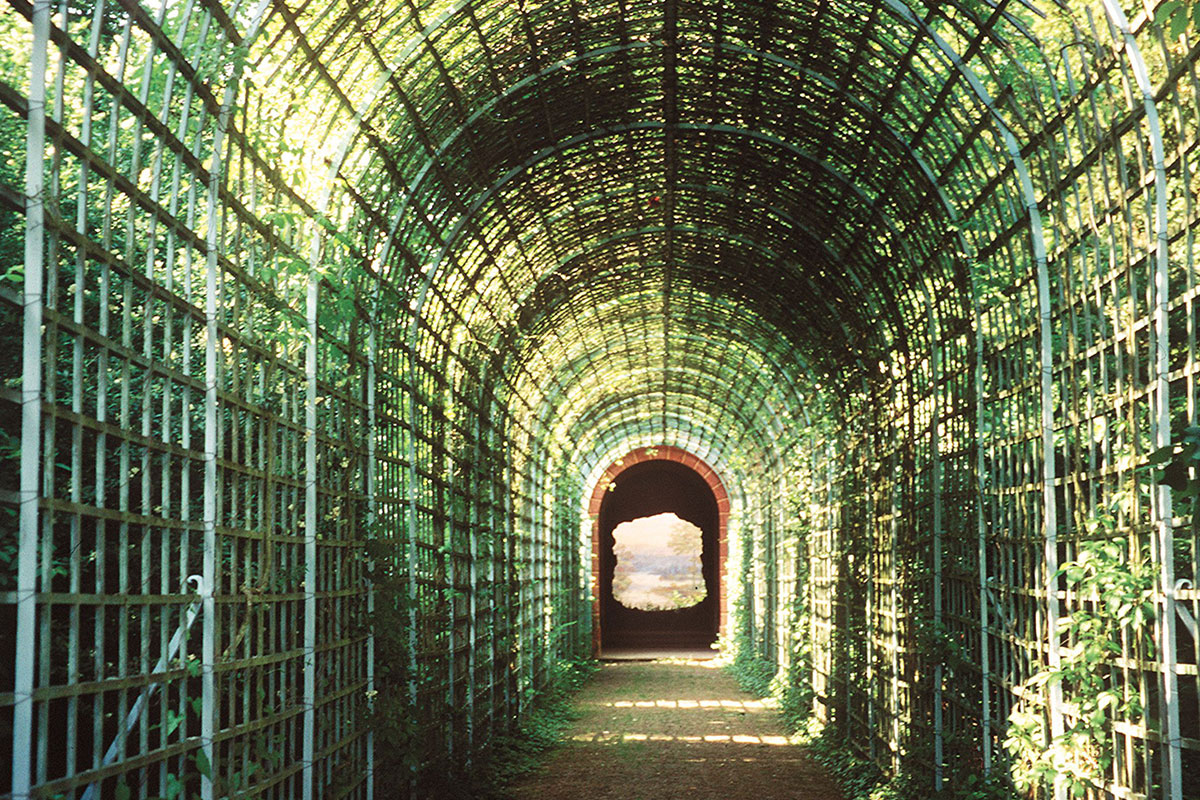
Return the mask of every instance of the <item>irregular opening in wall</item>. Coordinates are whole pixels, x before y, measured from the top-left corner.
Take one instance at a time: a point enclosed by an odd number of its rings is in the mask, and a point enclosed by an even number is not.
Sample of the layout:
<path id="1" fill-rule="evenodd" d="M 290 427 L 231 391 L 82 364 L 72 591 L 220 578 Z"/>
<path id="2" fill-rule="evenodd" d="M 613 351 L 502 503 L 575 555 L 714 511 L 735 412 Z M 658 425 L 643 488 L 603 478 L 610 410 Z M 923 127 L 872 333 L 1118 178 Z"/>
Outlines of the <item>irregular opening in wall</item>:
<path id="1" fill-rule="evenodd" d="M 699 527 L 670 512 L 621 523 L 613 530 L 615 561 L 613 584 L 614 600 L 625 608 L 647 611 L 668 611 L 689 608 L 703 601 L 707 594 L 702 566 L 703 532 Z"/>

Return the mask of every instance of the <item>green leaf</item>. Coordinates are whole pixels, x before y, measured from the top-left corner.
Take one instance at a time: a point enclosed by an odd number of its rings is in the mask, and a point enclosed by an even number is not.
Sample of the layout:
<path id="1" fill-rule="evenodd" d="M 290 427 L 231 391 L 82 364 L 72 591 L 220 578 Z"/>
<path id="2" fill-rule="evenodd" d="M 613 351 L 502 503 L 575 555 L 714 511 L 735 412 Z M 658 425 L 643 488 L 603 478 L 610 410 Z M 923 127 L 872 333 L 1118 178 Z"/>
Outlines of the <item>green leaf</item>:
<path id="1" fill-rule="evenodd" d="M 212 779 L 212 771 L 211 764 L 204 750 L 200 749 L 195 752 L 194 759 L 198 771 L 204 778 Z"/>
<path id="2" fill-rule="evenodd" d="M 199 677 L 201 673 L 201 663 L 199 659 L 191 655 L 190 654 L 184 663 L 184 666 L 189 676 L 194 677 Z"/>
<path id="3" fill-rule="evenodd" d="M 114 800 L 130 800 L 131 795 L 131 791 L 128 785 L 123 781 L 117 784 L 114 795 Z"/>
<path id="4" fill-rule="evenodd" d="M 1158 24 L 1164 23 L 1177 9 L 1181 4 L 1181 0 L 1169 0 L 1162 4 L 1156 9 L 1154 21 Z"/>
<path id="5" fill-rule="evenodd" d="M 7 281 L 17 286 L 24 283 L 24 265 L 16 265 L 11 267 L 0 277 L 0 281 Z"/>
<path id="6" fill-rule="evenodd" d="M 1171 462 L 1156 476 L 1158 483 L 1166 485 L 1177 491 L 1184 491 L 1187 487 L 1189 479 L 1188 468 L 1186 465 L 1179 462 Z"/>
<path id="7" fill-rule="evenodd" d="M 168 736 L 174 733 L 179 727 L 185 718 L 185 714 L 178 714 L 171 709 L 165 710 L 165 720 L 166 732 Z"/>
<path id="8" fill-rule="evenodd" d="M 1189 16 L 1185 13 L 1177 13 L 1172 16 L 1170 30 L 1170 34 L 1172 38 L 1177 38 L 1185 32 L 1189 21 Z"/>
<path id="9" fill-rule="evenodd" d="M 1174 455 L 1174 445 L 1170 445 L 1157 449 L 1148 456 L 1148 464 L 1160 464 L 1171 460 Z"/>

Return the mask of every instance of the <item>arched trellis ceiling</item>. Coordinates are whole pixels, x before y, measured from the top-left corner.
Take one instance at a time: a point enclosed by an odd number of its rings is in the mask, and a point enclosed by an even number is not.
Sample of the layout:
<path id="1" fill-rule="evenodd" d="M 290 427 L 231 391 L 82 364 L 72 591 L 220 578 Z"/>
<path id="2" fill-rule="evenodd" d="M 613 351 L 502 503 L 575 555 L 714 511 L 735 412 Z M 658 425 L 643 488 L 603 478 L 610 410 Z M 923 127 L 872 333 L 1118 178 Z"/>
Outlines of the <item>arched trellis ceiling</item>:
<path id="1" fill-rule="evenodd" d="M 682 372 L 670 374 L 665 382 L 659 381 L 653 370 L 647 369 L 644 375 L 655 378 L 656 386 L 649 387 L 639 382 L 637 373 L 631 373 L 628 388 L 594 397 L 582 410 L 570 409 L 560 424 L 550 430 L 559 433 L 575 453 L 598 429 L 627 424 L 631 430 L 656 430 L 663 436 L 680 420 L 686 420 L 685 429 L 710 431 L 714 441 L 723 445 L 744 444 L 759 455 L 777 454 L 798 432 L 796 423 L 782 416 L 768 416 L 766 408 L 728 410 L 718 407 L 707 396 L 712 389 L 722 387 L 699 372 Z"/>
<path id="2" fill-rule="evenodd" d="M 577 421 L 602 417 L 617 385 L 644 388 L 620 406 L 638 420 L 663 419 L 670 404 L 707 418 L 696 425 L 762 424 L 783 408 L 798 408 L 819 382 L 857 385 L 893 352 L 928 352 L 930 315 L 951 329 L 972 315 L 964 231 L 975 250 L 1006 257 L 1018 277 L 1033 263 L 1021 231 L 1030 201 L 1007 131 L 1023 132 L 1025 113 L 1012 86 L 1022 80 L 1019 48 L 1036 46 L 1018 17 L 1041 13 L 1019 3 L 975 4 L 876 2 L 663 2 L 649 4 L 457 2 L 386 8 L 269 12 L 263 29 L 276 36 L 281 22 L 299 45 L 288 54 L 268 54 L 253 71 L 319 90 L 315 106 L 324 117 L 354 115 L 329 164 L 344 183 L 339 214 L 372 237 L 378 270 L 416 317 L 410 325 L 389 328 L 386 310 L 381 319 L 383 343 L 409 341 L 429 364 L 485 364 L 506 374 L 504 396 L 523 407 L 524 428 L 588 437 Z M 291 75 L 282 66 L 302 52 L 304 67 Z"/>
<path id="3" fill-rule="evenodd" d="M 564 240 L 589 248 L 588 236 L 608 245 L 596 257 L 624 268 L 623 280 L 636 280 L 651 262 L 661 263 L 664 300 L 668 302 L 677 282 L 687 282 L 689 271 L 676 268 L 679 260 L 714 263 L 721 283 L 757 287 L 756 295 L 781 296 L 812 311 L 811 326 L 792 342 L 811 341 L 821 328 L 878 332 L 883 351 L 901 341 L 906 320 L 896 296 L 912 290 L 909 274 L 928 267 L 935 254 L 911 252 L 922 242 L 942 243 L 922 226 L 946 231 L 945 218 L 898 222 L 881 205 L 895 203 L 902 192 L 868 194 L 856 181 L 812 157 L 785 138 L 723 126 L 692 126 L 681 122 L 674 129 L 675 155 L 696 174 L 677 177 L 666 193 L 666 176 L 639 160 L 613 165 L 612 152 L 654 150 L 665 128 L 661 123 L 632 123 L 614 144 L 606 131 L 584 152 L 570 152 L 548 165 L 543 158 L 505 175 L 455 223 L 448 238 L 475 236 L 459 248 L 444 240 L 430 272 L 464 272 L 464 278 L 445 277 L 461 291 L 493 293 L 482 304 L 489 312 L 516 299 L 514 287 L 543 275 L 547 264 L 576 261 L 583 272 L 592 259 L 564 257 L 560 245 Z M 926 199 L 915 206 L 921 216 L 938 209 L 936 191 L 927 182 L 915 192 Z M 486 240 L 507 226 L 515 246 L 504 252 Z M 588 288 L 587 280 L 572 283 L 570 273 L 557 272 L 569 288 Z M 891 174 L 893 189 L 910 184 L 906 175 Z M 539 241 L 529 241 L 523 231 L 544 229 Z M 444 298 L 447 305 L 458 306 L 464 298 L 452 294 Z M 499 195 L 519 178 L 522 186 Z M 555 204 L 569 205 L 569 213 L 557 211 Z M 562 191 L 564 174 L 573 190 Z M 781 153 L 755 151 L 761 145 Z M 580 170 L 577 155 L 589 162 Z M 553 225 L 550 211 L 562 222 Z"/>
<path id="4" fill-rule="evenodd" d="M 766 372 L 779 392 L 797 399 L 801 384 L 810 388 L 813 370 L 786 348 L 786 339 L 781 338 L 771 318 L 757 314 L 752 306 L 695 292 L 675 318 L 679 328 L 666 343 L 659 328 L 643 324 L 646 316 L 655 312 L 661 300 L 649 286 L 639 291 L 623 290 L 578 316 L 581 336 L 568 342 L 535 332 L 528 337 L 537 350 L 524 356 L 529 378 L 538 385 L 549 375 L 559 388 L 574 375 L 603 383 L 612 377 L 612 369 L 628 358 L 640 363 L 653 358 L 667 358 L 673 341 L 683 349 L 681 356 L 692 354 L 700 361 L 711 361 L 731 378 L 754 380 Z M 739 364 L 748 371 L 739 374 Z"/>
<path id="5" fill-rule="evenodd" d="M 1066 0 L 1036 8 L 1020 0 L 449 0 L 183 2 L 7 3 L 30 21 L 30 75 L 0 74 L 5 120 L 28 129 L 27 197 L 0 192 L 0 207 L 26 214 L 21 523 L 15 730 L 32 732 L 33 706 L 60 694 L 33 673 L 39 558 L 49 565 L 65 515 L 106 529 L 103 485 L 142 450 L 142 486 L 152 487 L 151 459 L 161 458 L 164 487 L 180 474 L 180 500 L 163 491 L 163 531 L 181 531 L 184 550 L 202 515 L 208 604 L 225 522 L 237 515 L 230 538 L 305 551 L 280 560 L 290 573 L 302 562 L 306 653 L 318 652 L 316 569 L 371 521 L 406 545 L 409 595 L 444 566 L 448 583 L 422 588 L 428 608 L 449 613 L 450 689 L 457 665 L 456 570 L 480 542 L 534 550 L 501 570 L 544 567 L 579 478 L 628 447 L 674 443 L 730 471 L 759 517 L 794 463 L 829 457 L 829 526 L 864 523 L 860 544 L 925 547 L 941 587 L 941 533 L 979 531 L 979 586 L 991 586 L 989 546 L 1035 571 L 1042 544 L 1045 603 L 1025 620 L 1050 632 L 1039 652 L 1056 657 L 1060 514 L 1073 535 L 1132 474 L 1137 455 L 1168 444 L 1178 382 L 1195 421 L 1193 234 L 1193 96 L 1163 125 L 1154 104 L 1189 81 L 1196 48 L 1148 23 L 1161 4 L 1112 1 L 1075 31 Z M 1161 486 L 1155 505 L 1122 515 L 1133 530 L 1158 530 L 1158 553 L 1170 552 L 1171 506 Z M 318 705 L 315 659 L 305 657 L 305 781 L 312 786 Z M 1004 651 L 1011 666 L 1037 661 L 1023 632 L 993 650 L 986 613 L 977 628 L 982 654 Z M 893 690 L 878 724 L 918 720 L 920 708 Z M 436 712 L 459 695 L 410 683 L 413 705 Z M 89 511 L 79 469 L 95 440 L 97 512 Z M 510 599 L 522 624 L 540 614 L 532 579 Z M 206 675 L 218 678 L 216 621 L 204 610 Z M 1007 581 L 1008 596 L 1032 607 L 1037 575 Z M 842 501 L 883 470 L 893 473 L 854 510 Z M 96 405 L 61 393 L 69 373 L 76 387 L 98 381 Z M 276 664 L 287 681 L 301 668 L 294 648 Z M 891 620 L 901 619 L 903 581 L 891 581 Z M 210 680 L 203 712 L 211 733 L 219 716 Z M 515 657 L 533 676 L 537 650 L 521 644 Z M 1001 731 L 983 690 L 982 730 Z M 1019 665 L 1001 677 L 1005 695 L 1025 677 Z M 1131 792 L 1158 779 L 1134 764 Z M 203 469 L 203 508 L 185 487 Z M 330 591 L 357 593 L 355 567 Z M 1180 742 L 1180 726 L 1166 719 L 1159 740 Z M 957 564 L 958 598 L 977 588 Z M 881 699 L 886 670 L 861 685 Z M 58 473 L 70 437 L 71 487 Z M 1174 585 L 1170 558 L 1162 560 L 1164 597 Z M 109 601 L 100 593 L 70 603 L 96 609 Z M 1178 670 L 1161 663 L 1165 698 Z M 48 47 L 58 65 L 38 83 Z M 85 690 L 104 708 L 105 683 Z M 46 416 L 41 399 L 73 411 Z M 1172 333 L 1187 326 L 1186 355 Z M 295 593 L 264 601 L 294 606 Z"/>
<path id="6" fill-rule="evenodd" d="M 680 335 L 684 345 L 692 345 L 694 349 L 672 360 L 667 368 L 652 366 L 641 367 L 651 371 L 640 384 L 644 390 L 660 389 L 666 383 L 686 384 L 692 374 L 697 391 L 703 386 L 706 404 L 731 415 L 741 415 L 744 424 L 769 402 L 776 409 L 782 407 L 797 415 L 804 406 L 804 399 L 791 387 L 788 375 L 774 364 L 761 359 L 761 353 L 748 347 L 719 347 L 701 334 Z M 607 344 L 603 346 L 605 359 L 599 374 L 593 380 L 581 379 L 572 386 L 572 394 L 560 396 L 547 392 L 546 402 L 560 407 L 557 413 L 565 420 L 583 411 L 597 396 L 627 389 L 631 383 L 627 376 L 635 373 L 643 362 L 661 361 L 667 354 L 661 349 L 662 337 L 656 333 L 648 333 L 643 341 L 629 341 L 623 349 Z M 564 372 L 571 364 L 563 364 Z"/>
<path id="7" fill-rule="evenodd" d="M 757 488 L 751 479 L 752 473 L 765 474 L 777 465 L 768 457 L 755 459 L 756 454 L 735 446 L 703 427 L 692 429 L 685 426 L 690 421 L 681 418 L 666 437 L 656 428 L 648 429 L 625 418 L 610 427 L 598 430 L 594 437 L 585 441 L 586 449 L 569 462 L 570 469 L 579 479 L 585 494 L 610 464 L 634 450 L 643 447 L 672 446 L 693 454 L 707 463 L 717 472 L 735 504 L 743 505 L 747 493 Z"/>
<path id="8" fill-rule="evenodd" d="M 631 393 L 626 398 L 612 398 L 606 405 L 595 410 L 590 418 L 581 420 L 569 432 L 573 437 L 573 450 L 561 460 L 576 467 L 580 474 L 586 473 L 587 466 L 602 459 L 599 454 L 613 451 L 632 441 L 652 445 L 658 442 L 677 444 L 693 452 L 709 452 L 747 472 L 736 476 L 735 481 L 745 481 L 752 472 L 769 470 L 777 474 L 789 451 L 784 442 L 774 438 L 765 430 L 729 430 L 725 425 L 715 426 L 687 402 L 691 398 L 683 397 L 667 409 L 666 415 L 643 413 L 639 397 Z"/>
<path id="9" fill-rule="evenodd" d="M 527 337 L 522 369 L 510 387 L 512 394 L 532 404 L 530 429 L 540 441 L 562 443 L 577 458 L 584 454 L 595 430 L 606 425 L 624 425 L 665 435 L 673 428 L 708 431 L 710 441 L 745 445 L 756 452 L 751 458 L 756 464 L 775 459 L 794 442 L 811 401 L 804 395 L 814 389 L 813 372 L 790 352 L 777 327 L 757 313 L 755 306 L 696 293 L 672 322 L 677 328 L 669 338 L 643 322 L 661 307 L 661 296 L 649 289 L 641 294 L 623 293 L 593 309 L 584 309 L 577 319 L 582 335 L 572 339 Z"/>

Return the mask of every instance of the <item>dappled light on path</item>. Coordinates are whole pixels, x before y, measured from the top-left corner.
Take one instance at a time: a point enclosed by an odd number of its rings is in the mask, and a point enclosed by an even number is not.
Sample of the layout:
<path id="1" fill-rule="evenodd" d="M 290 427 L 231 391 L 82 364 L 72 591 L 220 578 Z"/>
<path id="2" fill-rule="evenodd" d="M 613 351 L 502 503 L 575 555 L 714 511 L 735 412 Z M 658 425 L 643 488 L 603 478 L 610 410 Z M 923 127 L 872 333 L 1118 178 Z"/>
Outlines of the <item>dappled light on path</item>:
<path id="1" fill-rule="evenodd" d="M 733 798 L 749 797 L 758 800 L 842 800 L 833 782 L 804 750 L 788 737 L 772 700 L 754 698 L 741 692 L 732 678 L 713 661 L 669 661 L 606 663 L 580 693 L 575 707 L 580 715 L 542 768 L 512 789 L 514 798 L 584 798 L 634 800 Z"/>

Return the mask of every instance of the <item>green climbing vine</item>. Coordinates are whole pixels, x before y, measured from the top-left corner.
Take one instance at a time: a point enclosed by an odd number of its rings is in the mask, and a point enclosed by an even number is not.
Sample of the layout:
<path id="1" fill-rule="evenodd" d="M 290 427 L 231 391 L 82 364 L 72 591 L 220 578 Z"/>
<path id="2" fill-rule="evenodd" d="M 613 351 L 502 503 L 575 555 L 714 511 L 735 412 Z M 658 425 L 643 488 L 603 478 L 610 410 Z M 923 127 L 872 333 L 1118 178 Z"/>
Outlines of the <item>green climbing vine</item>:
<path id="1" fill-rule="evenodd" d="M 417 715 L 411 695 L 410 613 L 413 601 L 409 598 L 408 583 L 396 554 L 395 543 L 383 538 L 371 538 L 366 541 L 365 554 L 368 561 L 368 576 L 374 585 L 376 596 L 374 611 L 366 623 L 375 631 L 376 688 L 366 699 L 365 710 L 368 722 L 376 737 L 376 743 L 380 756 L 376 768 L 378 775 L 390 785 L 404 786 L 419 764 L 419 749 L 415 746 L 418 736 Z"/>
<path id="2" fill-rule="evenodd" d="M 1144 701 L 1137 687 L 1121 680 L 1120 665 L 1124 658 L 1153 656 L 1154 570 L 1146 548 L 1108 537 L 1081 542 L 1075 559 L 1062 565 L 1057 575 L 1065 579 L 1068 596 L 1076 598 L 1077 607 L 1059 620 L 1059 633 L 1069 643 L 1061 649 L 1061 662 L 1056 668 L 1042 666 L 1017 689 L 1022 700 L 1010 716 L 1005 745 L 1012 759 L 1012 777 L 1019 790 L 1036 794 L 1061 782 L 1073 797 L 1083 796 L 1088 790 L 1100 788 L 1115 756 L 1111 733 L 1114 721 L 1141 718 Z M 1048 689 L 1056 685 L 1061 687 L 1066 715 L 1063 733 L 1052 736 L 1049 727 Z M 1116 521 L 1105 515 L 1090 522 L 1089 535 L 1106 537 L 1113 535 Z"/>
<path id="3" fill-rule="evenodd" d="M 1183 0 L 1168 0 L 1157 7 L 1155 12 L 1154 21 L 1164 27 L 1164 31 L 1172 38 L 1177 38 L 1189 29 L 1194 30 L 1200 27 L 1200 3 L 1190 2 Z"/>
<path id="4" fill-rule="evenodd" d="M 1154 659 L 1155 585 L 1157 569 L 1147 542 L 1119 537 L 1113 516 L 1101 514 L 1087 523 L 1087 539 L 1079 544 L 1076 557 L 1062 566 L 1057 574 L 1065 580 L 1068 599 L 1076 604 L 1069 614 L 1059 619 L 1060 633 L 1066 642 L 1058 668 L 1041 667 L 1017 690 L 1023 699 L 1011 715 L 1005 746 L 1012 758 L 1012 776 L 1018 788 L 1037 794 L 1060 782 L 1076 797 L 1103 786 L 1115 756 L 1112 732 L 1115 721 L 1142 719 L 1146 700 L 1136 683 L 1121 679 L 1122 661 Z M 1200 426 L 1189 426 L 1170 444 L 1151 453 L 1146 466 L 1156 483 L 1171 488 L 1172 498 L 1189 512 L 1191 531 L 1200 530 L 1200 482 L 1194 468 L 1200 465 Z M 1048 728 L 1047 689 L 1061 686 L 1066 716 L 1063 733 L 1052 737 Z M 1189 4 L 1169 3 L 1165 6 L 1192 8 Z"/>

